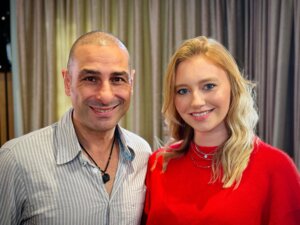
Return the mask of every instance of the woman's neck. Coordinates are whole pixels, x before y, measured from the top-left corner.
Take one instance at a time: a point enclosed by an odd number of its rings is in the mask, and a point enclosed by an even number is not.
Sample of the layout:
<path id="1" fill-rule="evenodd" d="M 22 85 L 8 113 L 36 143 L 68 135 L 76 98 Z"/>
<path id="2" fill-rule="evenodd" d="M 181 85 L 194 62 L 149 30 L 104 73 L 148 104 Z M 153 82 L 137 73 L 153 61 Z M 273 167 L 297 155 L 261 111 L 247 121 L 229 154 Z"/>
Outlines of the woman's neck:
<path id="1" fill-rule="evenodd" d="M 199 146 L 219 146 L 223 144 L 229 137 L 228 131 L 225 129 L 219 129 L 221 130 L 216 130 L 208 132 L 201 132 L 195 131 L 194 136 L 194 142 Z"/>

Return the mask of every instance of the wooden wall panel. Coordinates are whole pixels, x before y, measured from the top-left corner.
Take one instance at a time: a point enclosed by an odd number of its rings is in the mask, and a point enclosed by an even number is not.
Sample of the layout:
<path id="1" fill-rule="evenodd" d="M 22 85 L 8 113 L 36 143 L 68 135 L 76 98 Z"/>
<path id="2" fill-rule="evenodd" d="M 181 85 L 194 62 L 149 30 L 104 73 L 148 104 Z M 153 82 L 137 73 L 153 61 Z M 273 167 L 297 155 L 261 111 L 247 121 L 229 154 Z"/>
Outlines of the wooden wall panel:
<path id="1" fill-rule="evenodd" d="M 12 73 L 8 72 L 9 73 L 1 72 L 0 73 L 0 145 L 4 144 L 7 140 L 12 139 L 14 136 L 14 128 L 13 111 L 12 80 Z"/>

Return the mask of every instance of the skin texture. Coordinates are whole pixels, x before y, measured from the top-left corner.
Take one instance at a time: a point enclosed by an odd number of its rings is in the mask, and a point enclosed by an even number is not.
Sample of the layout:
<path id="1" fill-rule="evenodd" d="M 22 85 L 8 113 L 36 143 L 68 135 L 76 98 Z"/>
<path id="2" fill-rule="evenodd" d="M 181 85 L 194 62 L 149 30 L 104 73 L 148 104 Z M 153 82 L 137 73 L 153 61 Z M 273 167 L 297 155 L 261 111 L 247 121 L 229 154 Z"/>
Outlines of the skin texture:
<path id="1" fill-rule="evenodd" d="M 228 112 L 230 103 L 230 84 L 227 75 L 224 71 L 199 55 L 180 63 L 177 69 L 175 77 L 175 106 L 177 111 L 184 121 L 192 127 L 195 131 L 194 140 L 196 144 L 204 146 L 217 146 L 224 142 L 228 137 L 228 132 L 224 121 Z"/>
<path id="2" fill-rule="evenodd" d="M 103 136 L 107 134 L 113 133 L 115 126 L 128 109 L 130 104 L 130 100 L 132 89 L 132 84 L 128 62 L 128 55 L 123 50 L 116 46 L 81 45 L 74 51 L 74 58 L 71 67 L 71 71 L 63 71 L 66 95 L 70 96 L 74 109 L 73 120 L 76 128 L 92 134 Z"/>
<path id="3" fill-rule="evenodd" d="M 130 100 L 133 88 L 132 83 L 134 71 L 130 71 L 128 52 L 119 46 L 111 44 L 107 45 L 84 44 L 78 46 L 74 49 L 73 56 L 68 70 L 62 70 L 64 80 L 65 92 L 70 98 L 74 109 L 73 114 L 73 121 L 76 133 L 81 144 L 100 168 L 104 169 L 108 161 L 110 150 L 112 145 L 115 128 L 117 124 L 127 111 L 130 105 Z M 119 157 L 119 150 L 118 145 L 114 145 L 113 148 L 110 162 L 107 171 L 111 179 L 105 185 L 107 192 L 111 193 L 117 168 Z"/>

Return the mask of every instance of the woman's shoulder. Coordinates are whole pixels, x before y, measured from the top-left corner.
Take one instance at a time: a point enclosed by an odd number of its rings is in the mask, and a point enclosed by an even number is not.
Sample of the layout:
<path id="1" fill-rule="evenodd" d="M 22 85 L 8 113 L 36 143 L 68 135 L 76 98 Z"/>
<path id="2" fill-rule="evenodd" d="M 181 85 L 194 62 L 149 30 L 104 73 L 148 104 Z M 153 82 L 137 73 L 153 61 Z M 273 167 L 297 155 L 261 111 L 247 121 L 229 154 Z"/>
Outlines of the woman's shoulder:
<path id="1" fill-rule="evenodd" d="M 297 172 L 297 169 L 295 164 L 292 158 L 283 150 L 267 143 L 258 138 L 255 141 L 253 153 L 253 157 L 256 161 L 260 161 L 264 166 L 265 167 L 270 169 L 271 170 L 275 171 L 279 169 L 282 171 L 291 171 Z"/>
<path id="2" fill-rule="evenodd" d="M 167 144 L 157 149 L 152 153 L 152 157 L 157 156 L 155 155 L 159 155 L 165 152 L 169 152 L 174 151 L 179 148 L 182 142 L 183 141 L 179 141 L 174 143 L 168 144 Z"/>
<path id="3" fill-rule="evenodd" d="M 157 163 L 162 164 L 163 160 L 163 157 L 166 152 L 176 151 L 180 146 L 182 142 L 181 141 L 170 144 L 167 144 L 155 150 L 152 154 L 149 159 L 149 164 L 152 165 L 155 163 Z"/>
<path id="4" fill-rule="evenodd" d="M 271 215 L 281 224 L 284 219 L 287 224 L 293 224 L 286 221 L 288 219 L 290 220 L 294 218 L 299 218 L 298 213 L 300 209 L 300 175 L 295 163 L 294 164 L 293 160 L 287 153 L 280 149 L 264 142 L 260 140 L 257 140 L 254 149 L 252 157 L 252 163 L 250 162 L 253 174 L 254 180 L 262 185 L 268 182 L 268 192 L 274 206 L 274 210 L 276 205 L 276 210 L 280 209 L 282 210 L 276 211 L 276 215 Z M 260 180 L 259 177 L 264 177 L 264 180 Z"/>
<path id="5" fill-rule="evenodd" d="M 259 154 L 266 157 L 266 156 L 271 157 L 275 159 L 283 159 L 281 158 L 291 159 L 289 155 L 283 150 L 277 147 L 273 146 L 258 138 L 256 138 L 254 144 L 254 154 Z"/>

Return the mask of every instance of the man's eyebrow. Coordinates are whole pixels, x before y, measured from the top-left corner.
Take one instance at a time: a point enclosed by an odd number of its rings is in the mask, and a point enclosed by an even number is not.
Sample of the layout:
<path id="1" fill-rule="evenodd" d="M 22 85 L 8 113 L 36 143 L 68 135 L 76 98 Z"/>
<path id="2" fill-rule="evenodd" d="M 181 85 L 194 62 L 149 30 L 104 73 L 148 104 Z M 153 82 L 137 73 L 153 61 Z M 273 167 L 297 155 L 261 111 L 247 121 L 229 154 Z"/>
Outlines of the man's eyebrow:
<path id="1" fill-rule="evenodd" d="M 88 74 L 92 75 L 90 74 L 95 75 L 100 75 L 100 72 L 95 70 L 88 69 L 84 69 L 80 71 L 80 75 L 84 75 Z"/>
<path id="2" fill-rule="evenodd" d="M 117 72 L 113 72 L 112 75 L 119 76 L 129 76 L 128 72 L 124 71 L 115 71 Z"/>
<path id="3" fill-rule="evenodd" d="M 97 76 L 101 76 L 101 72 L 96 70 L 90 69 L 82 69 L 79 74 L 80 77 L 83 77 L 91 75 Z M 128 72 L 126 71 L 116 71 L 109 74 L 112 76 L 120 76 L 127 77 L 129 79 L 130 76 Z"/>

